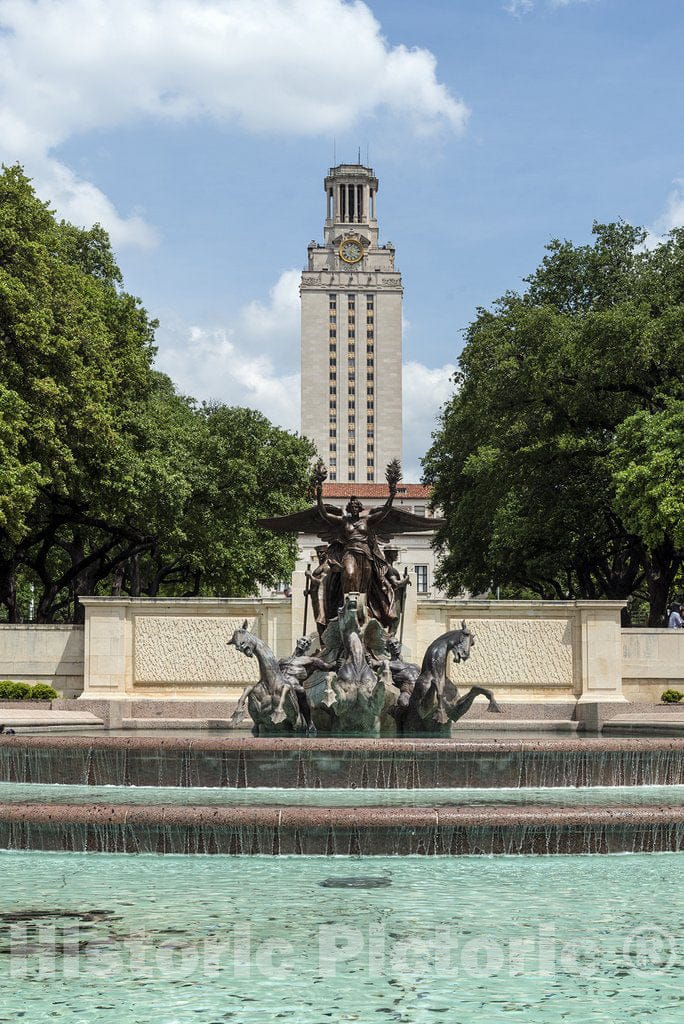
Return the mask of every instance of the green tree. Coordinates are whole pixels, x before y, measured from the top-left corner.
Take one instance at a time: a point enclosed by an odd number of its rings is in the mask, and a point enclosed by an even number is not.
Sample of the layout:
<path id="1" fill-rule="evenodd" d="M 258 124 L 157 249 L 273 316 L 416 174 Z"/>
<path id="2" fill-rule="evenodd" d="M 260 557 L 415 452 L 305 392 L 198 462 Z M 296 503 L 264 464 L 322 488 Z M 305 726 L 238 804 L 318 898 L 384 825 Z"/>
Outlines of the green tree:
<path id="1" fill-rule="evenodd" d="M 468 331 L 455 382 L 458 389 L 446 407 L 424 463 L 426 482 L 434 487 L 434 502 L 444 510 L 445 525 L 437 539 L 443 555 L 439 579 L 452 593 L 464 588 L 478 592 L 497 585 L 560 598 L 626 598 L 644 588 L 649 600 L 651 622 L 659 624 L 684 554 L 681 533 L 675 524 L 684 464 L 669 454 L 681 444 L 677 415 L 684 390 L 684 231 L 676 231 L 653 251 L 644 249 L 644 232 L 625 224 L 595 225 L 593 246 L 554 241 L 523 295 L 508 292 L 490 311 L 481 309 Z M 644 480 L 662 461 L 658 504 Z"/>
<path id="2" fill-rule="evenodd" d="M 34 592 L 39 622 L 79 617 L 79 596 L 97 593 L 201 593 L 246 594 L 287 576 L 295 563 L 292 542 L 263 535 L 254 525 L 257 516 L 291 511 L 303 502 L 311 444 L 273 426 L 260 414 L 221 407 L 203 408 L 176 393 L 170 380 L 153 370 L 155 322 L 125 289 L 106 234 L 98 225 L 87 231 L 56 220 L 49 207 L 38 199 L 20 167 L 10 167 L 0 173 L 0 600 L 10 621 L 21 620 L 28 592 Z"/>

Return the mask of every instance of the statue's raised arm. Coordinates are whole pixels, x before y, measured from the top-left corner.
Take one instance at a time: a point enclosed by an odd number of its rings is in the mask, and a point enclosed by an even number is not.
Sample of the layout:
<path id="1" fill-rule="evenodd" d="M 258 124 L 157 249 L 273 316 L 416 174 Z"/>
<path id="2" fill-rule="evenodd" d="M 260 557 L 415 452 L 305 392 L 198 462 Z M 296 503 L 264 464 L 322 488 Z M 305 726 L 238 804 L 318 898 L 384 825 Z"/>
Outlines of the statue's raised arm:
<path id="1" fill-rule="evenodd" d="M 344 516 L 341 510 L 332 511 L 330 507 L 325 505 L 323 501 L 323 485 L 327 477 L 327 471 L 322 461 L 319 461 L 314 471 L 312 479 L 315 488 L 316 500 L 316 508 L 319 515 L 324 521 L 334 527 L 338 527 L 343 523 Z"/>

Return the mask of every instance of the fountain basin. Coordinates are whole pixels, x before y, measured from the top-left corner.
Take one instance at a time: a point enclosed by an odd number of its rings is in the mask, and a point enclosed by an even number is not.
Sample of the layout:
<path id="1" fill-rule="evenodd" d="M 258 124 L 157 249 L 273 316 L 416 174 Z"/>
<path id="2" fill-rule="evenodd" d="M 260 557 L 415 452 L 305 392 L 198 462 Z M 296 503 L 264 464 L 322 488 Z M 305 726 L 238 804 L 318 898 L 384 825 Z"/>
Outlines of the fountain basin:
<path id="1" fill-rule="evenodd" d="M 616 857 L 375 858 L 370 864 L 354 858 L 126 857 L 111 855 L 0 853 L 4 884 L 0 897 L 0 918 L 3 922 L 4 1017 L 39 1022 L 55 1019 L 118 1024 L 123 1020 L 183 1024 L 200 1021 L 268 1024 L 288 1019 L 304 1024 L 384 1020 L 405 1024 L 505 1020 L 510 1024 L 584 1024 L 592 1020 L 657 1019 L 658 1024 L 681 1022 L 681 907 L 672 896 L 672 883 L 681 873 L 682 855 Z M 383 886 L 350 888 L 346 879 L 383 878 Z M 36 878 L 54 878 L 54 886 L 36 886 Z M 344 880 L 343 888 L 323 883 Z"/>
<path id="2" fill-rule="evenodd" d="M 482 788 L 553 786 L 684 785 L 684 740 L 633 738 L 514 740 L 445 740 L 303 739 L 64 736 L 53 735 L 0 737 L 0 782 L 156 786 L 213 787 L 357 788 L 361 789 Z"/>

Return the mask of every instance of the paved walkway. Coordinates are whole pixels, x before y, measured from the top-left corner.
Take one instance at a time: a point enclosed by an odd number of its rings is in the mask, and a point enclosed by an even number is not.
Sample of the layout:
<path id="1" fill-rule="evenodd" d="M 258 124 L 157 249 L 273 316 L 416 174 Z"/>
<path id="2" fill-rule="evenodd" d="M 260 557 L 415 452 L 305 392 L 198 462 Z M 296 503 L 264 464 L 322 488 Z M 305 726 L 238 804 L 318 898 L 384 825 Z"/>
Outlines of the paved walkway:
<path id="1" fill-rule="evenodd" d="M 607 721 L 603 727 L 603 733 L 635 734 L 684 735 L 684 708 L 669 709 L 656 712 L 633 712 L 616 716 Z"/>
<path id="2" fill-rule="evenodd" d="M 0 709 L 0 724 L 6 728 L 39 727 L 73 727 L 86 726 L 90 728 L 104 727 L 102 720 L 90 712 L 80 711 L 68 711 L 45 709 L 18 709 L 6 707 Z"/>

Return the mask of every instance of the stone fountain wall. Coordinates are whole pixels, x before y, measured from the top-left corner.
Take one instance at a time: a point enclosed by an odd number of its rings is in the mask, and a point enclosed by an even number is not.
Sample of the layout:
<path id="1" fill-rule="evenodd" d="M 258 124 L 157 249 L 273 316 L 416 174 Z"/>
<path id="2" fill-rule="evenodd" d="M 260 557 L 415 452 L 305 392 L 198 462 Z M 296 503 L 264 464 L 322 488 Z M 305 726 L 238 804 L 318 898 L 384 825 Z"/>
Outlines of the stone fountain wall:
<path id="1" fill-rule="evenodd" d="M 145 599 L 85 598 L 86 628 L 72 626 L 0 625 L 0 678 L 52 682 L 67 695 L 105 700 L 235 700 L 244 685 L 257 678 L 257 665 L 225 644 L 234 629 L 244 621 L 281 656 L 291 652 L 303 626 L 303 581 L 296 581 L 292 598 L 242 599 Z M 621 630 L 619 602 L 581 602 L 417 600 L 413 587 L 409 589 L 403 639 L 409 660 L 420 661 L 428 644 L 442 633 L 459 627 L 464 618 L 477 636 L 471 659 L 451 671 L 461 688 L 476 683 L 494 688 L 499 699 L 520 708 L 527 704 L 574 708 L 575 703 L 654 702 L 668 686 L 684 690 L 684 632 L 650 629 Z"/>

